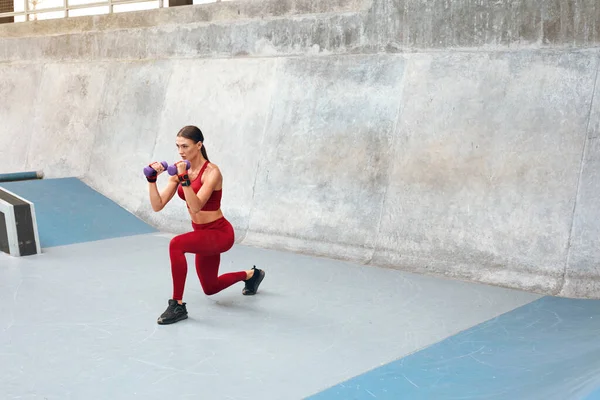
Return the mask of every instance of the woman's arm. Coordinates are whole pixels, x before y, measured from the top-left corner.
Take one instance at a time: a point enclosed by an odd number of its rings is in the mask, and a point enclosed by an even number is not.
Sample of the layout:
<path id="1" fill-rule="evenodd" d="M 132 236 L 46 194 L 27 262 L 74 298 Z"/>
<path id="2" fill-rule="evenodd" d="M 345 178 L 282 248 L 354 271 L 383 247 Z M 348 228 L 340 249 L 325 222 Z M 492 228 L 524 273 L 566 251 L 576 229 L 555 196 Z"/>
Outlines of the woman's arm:
<path id="1" fill-rule="evenodd" d="M 159 163 L 156 162 L 150 165 L 158 172 L 152 181 L 149 180 L 149 193 L 150 201 L 152 208 L 155 212 L 161 211 L 165 206 L 173 197 L 176 192 L 177 187 L 178 183 L 178 178 L 175 176 L 170 177 L 168 184 L 164 190 L 160 194 L 157 187 L 156 180 L 157 176 L 161 174 L 164 170 L 163 166 Z"/>
<path id="2" fill-rule="evenodd" d="M 149 182 L 149 190 L 150 202 L 153 210 L 156 212 L 160 212 L 173 197 L 176 192 L 178 184 L 178 178 L 175 176 L 169 178 L 169 182 L 162 192 L 159 193 L 156 183 Z"/>
<path id="3" fill-rule="evenodd" d="M 183 192 L 184 192 L 186 201 L 192 213 L 196 213 L 200 212 L 210 197 L 215 188 L 220 183 L 222 176 L 219 169 L 213 165 L 213 167 L 204 174 L 204 181 L 200 190 L 196 195 L 190 186 L 183 186 Z"/>

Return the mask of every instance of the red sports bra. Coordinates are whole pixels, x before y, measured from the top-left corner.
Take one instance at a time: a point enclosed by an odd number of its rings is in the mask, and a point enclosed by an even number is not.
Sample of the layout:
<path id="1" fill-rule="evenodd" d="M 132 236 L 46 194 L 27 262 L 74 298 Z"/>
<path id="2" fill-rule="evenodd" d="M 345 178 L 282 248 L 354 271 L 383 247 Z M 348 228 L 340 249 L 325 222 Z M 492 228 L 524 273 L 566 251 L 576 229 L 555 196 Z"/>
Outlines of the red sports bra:
<path id="1" fill-rule="evenodd" d="M 220 209 L 220 205 L 222 196 L 222 189 L 220 190 L 214 190 L 208 200 L 204 206 L 201 210 L 204 211 L 215 211 Z M 191 181 L 191 186 L 196 195 L 202 186 L 202 182 L 201 178 L 205 170 L 209 163 L 207 160 L 202 167 L 195 180 Z M 183 191 L 183 188 L 180 183 L 178 186 L 177 192 L 180 198 L 185 201 L 185 195 Z"/>

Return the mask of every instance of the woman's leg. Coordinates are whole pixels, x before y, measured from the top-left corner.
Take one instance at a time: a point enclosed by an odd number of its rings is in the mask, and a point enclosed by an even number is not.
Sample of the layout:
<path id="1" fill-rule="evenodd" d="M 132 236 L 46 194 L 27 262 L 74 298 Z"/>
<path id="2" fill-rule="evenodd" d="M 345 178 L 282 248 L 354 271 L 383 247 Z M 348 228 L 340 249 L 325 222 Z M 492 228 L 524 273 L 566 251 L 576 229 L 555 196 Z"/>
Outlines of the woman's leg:
<path id="1" fill-rule="evenodd" d="M 188 269 L 185 253 L 192 253 L 202 257 L 208 257 L 209 261 L 208 265 L 210 270 L 207 275 L 207 281 L 209 285 L 213 283 L 210 277 L 212 274 L 217 275 L 220 257 L 220 253 L 227 251 L 231 246 L 232 238 L 231 240 L 229 233 L 214 229 L 199 229 L 175 237 L 171 240 L 169 249 L 173 282 L 173 300 L 182 301 Z"/>
<path id="2" fill-rule="evenodd" d="M 232 241 L 227 233 L 212 229 L 195 229 L 194 231 L 179 235 L 172 239 L 169 246 L 169 251 L 171 262 L 171 269 L 173 281 L 173 297 L 168 302 L 168 307 L 158 319 L 157 323 L 162 325 L 174 323 L 187 318 L 188 314 L 186 304 L 182 302 L 183 295 L 188 269 L 185 253 L 193 253 L 211 257 L 219 256 L 221 252 L 227 251 L 232 245 Z"/>
<path id="3" fill-rule="evenodd" d="M 197 254 L 195 260 L 196 270 L 205 295 L 213 295 L 238 282 L 245 281 L 248 275 L 246 271 L 243 271 L 228 273 L 219 276 L 218 273 L 220 261 L 220 254 L 206 256 L 206 255 Z"/>
<path id="4" fill-rule="evenodd" d="M 252 270 L 229 273 L 218 276 L 218 272 L 220 260 L 220 254 L 229 250 L 234 245 L 234 235 L 233 228 L 227 220 L 223 219 L 207 225 L 194 225 L 194 231 L 179 235 L 173 238 L 170 243 L 169 250 L 173 282 L 173 298 L 169 300 L 169 305 L 167 309 L 158 319 L 158 324 L 169 324 L 187 318 L 186 304 L 182 302 L 183 295 L 188 269 L 185 253 L 196 253 L 196 269 L 205 294 L 214 294 L 240 281 L 247 282 L 243 291 L 245 295 L 256 293 L 258 286 L 264 277 L 264 271 L 254 268 Z"/>

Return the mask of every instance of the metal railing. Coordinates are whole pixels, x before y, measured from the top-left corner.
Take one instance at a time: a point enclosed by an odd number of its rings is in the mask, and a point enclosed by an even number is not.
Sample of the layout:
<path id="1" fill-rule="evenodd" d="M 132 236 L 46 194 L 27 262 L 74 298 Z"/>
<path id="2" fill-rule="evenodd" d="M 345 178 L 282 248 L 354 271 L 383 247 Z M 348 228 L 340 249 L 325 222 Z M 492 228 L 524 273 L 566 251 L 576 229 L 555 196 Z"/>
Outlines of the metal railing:
<path id="1" fill-rule="evenodd" d="M 169 7 L 169 0 L 105 0 L 101 1 L 95 0 L 0 0 L 0 23 L 15 22 L 21 22 L 41 19 L 64 18 L 78 16 L 90 15 L 111 14 L 117 12 L 133 11 Z M 184 0 L 184 4 L 196 4 L 220 2 L 222 0 Z M 180 1 L 177 5 L 183 5 Z"/>

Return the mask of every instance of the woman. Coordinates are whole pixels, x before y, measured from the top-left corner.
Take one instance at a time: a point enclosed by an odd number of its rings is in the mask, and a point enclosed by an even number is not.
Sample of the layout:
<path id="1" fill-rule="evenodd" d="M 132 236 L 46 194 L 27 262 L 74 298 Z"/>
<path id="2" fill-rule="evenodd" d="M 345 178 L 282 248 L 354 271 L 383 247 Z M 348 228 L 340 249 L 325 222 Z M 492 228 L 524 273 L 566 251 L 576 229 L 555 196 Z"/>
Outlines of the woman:
<path id="1" fill-rule="evenodd" d="M 192 225 L 193 231 L 174 237 L 170 243 L 169 250 L 173 283 L 173 298 L 169 299 L 167 309 L 158 319 L 158 324 L 171 324 L 187 318 L 186 304 L 182 301 L 187 272 L 185 253 L 196 253 L 195 261 L 196 271 L 205 294 L 213 295 L 238 282 L 245 281 L 244 295 L 255 295 L 266 273 L 255 267 L 249 270 L 218 275 L 220 254 L 229 250 L 234 245 L 234 228 L 224 217 L 220 208 L 222 192 L 222 176 L 218 167 L 210 162 L 203 144 L 204 138 L 200 129 L 194 126 L 185 126 L 177 133 L 176 144 L 182 161 L 177 163 L 177 174 L 170 177 L 167 187 L 159 194 L 155 179 L 164 171 L 164 167 L 157 161 L 149 165 L 157 172 L 148 178 L 150 202 L 155 212 L 161 211 L 177 192 L 180 198 L 186 202 Z M 186 170 L 185 159 L 191 163 L 190 169 Z"/>

